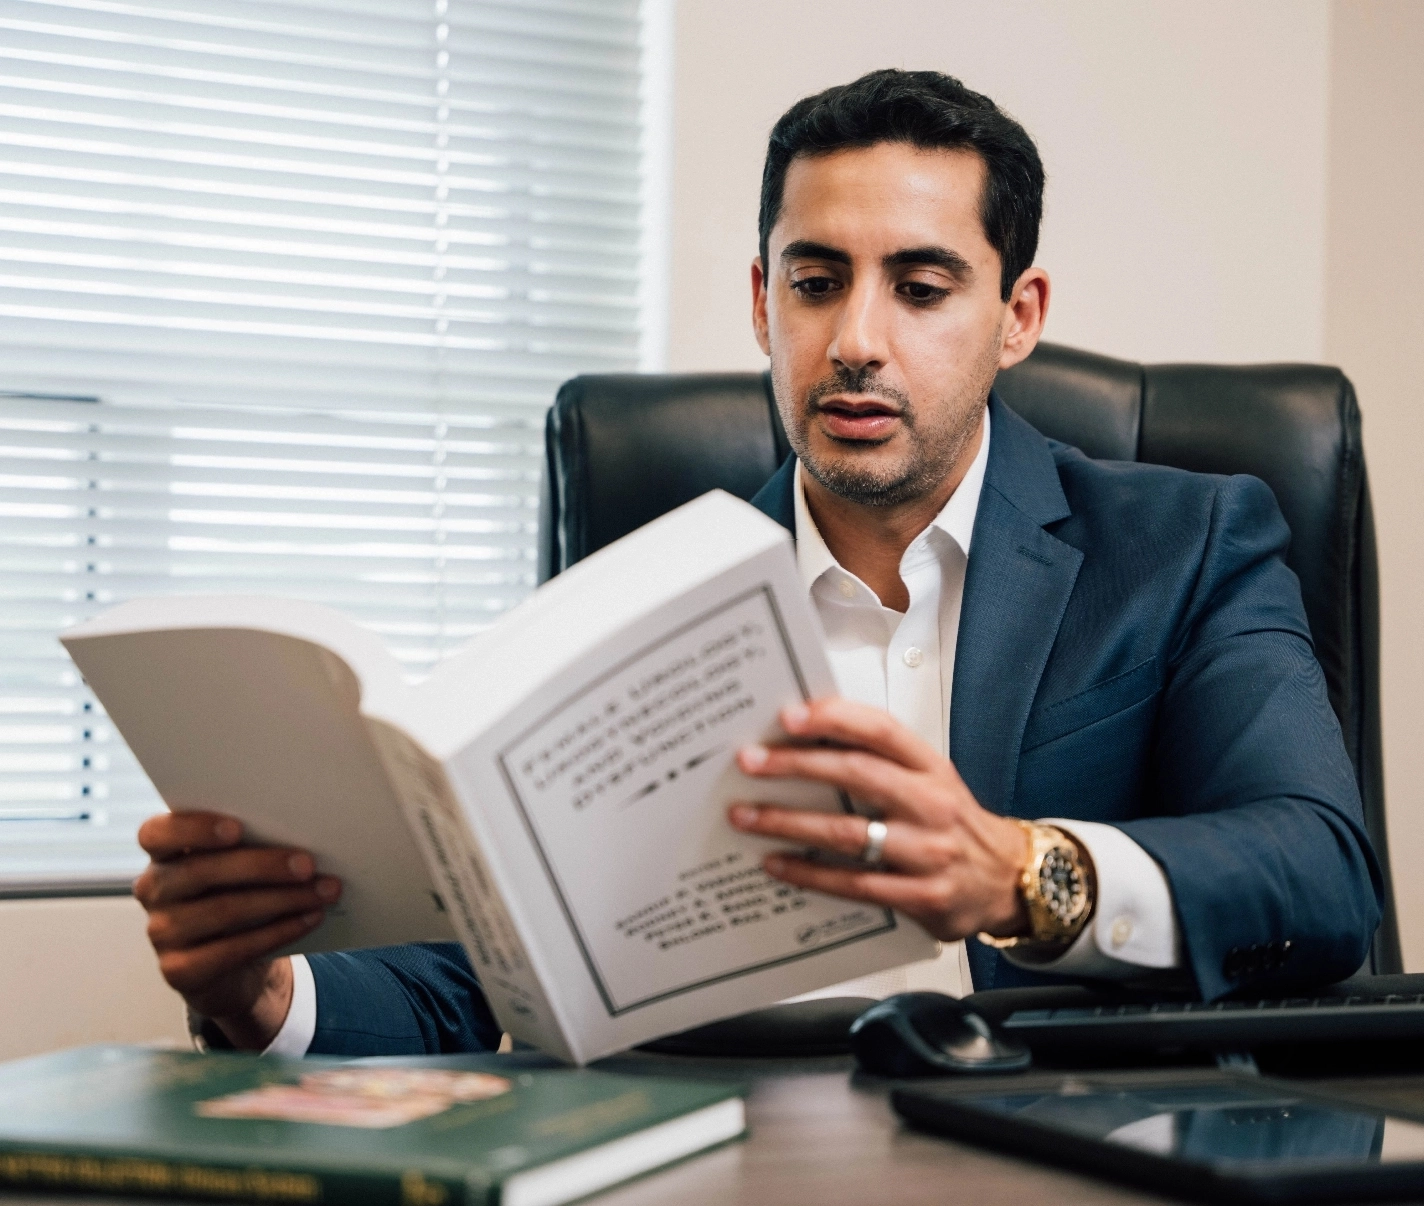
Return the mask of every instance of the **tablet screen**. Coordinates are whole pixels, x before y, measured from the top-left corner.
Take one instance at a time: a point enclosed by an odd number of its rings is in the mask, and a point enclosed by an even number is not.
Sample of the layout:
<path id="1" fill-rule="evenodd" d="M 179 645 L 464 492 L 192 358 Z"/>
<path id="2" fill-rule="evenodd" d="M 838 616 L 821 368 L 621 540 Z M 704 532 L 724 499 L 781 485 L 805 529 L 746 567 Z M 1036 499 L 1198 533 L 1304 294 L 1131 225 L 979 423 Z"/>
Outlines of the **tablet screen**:
<path id="1" fill-rule="evenodd" d="M 1120 1091 L 1071 1083 L 1059 1092 L 972 1097 L 976 1108 L 1176 1160 L 1215 1165 L 1379 1164 L 1424 1162 L 1424 1126 L 1366 1108 L 1333 1104 L 1295 1095 L 1277 1085 L 1185 1086 Z"/>

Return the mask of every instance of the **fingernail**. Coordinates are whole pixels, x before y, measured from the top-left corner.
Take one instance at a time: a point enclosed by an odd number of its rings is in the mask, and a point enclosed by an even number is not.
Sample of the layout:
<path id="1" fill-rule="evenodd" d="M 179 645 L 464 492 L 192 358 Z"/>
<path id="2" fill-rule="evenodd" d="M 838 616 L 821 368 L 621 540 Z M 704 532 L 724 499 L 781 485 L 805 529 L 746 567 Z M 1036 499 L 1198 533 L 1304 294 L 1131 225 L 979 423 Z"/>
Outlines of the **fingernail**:
<path id="1" fill-rule="evenodd" d="M 241 827 L 238 822 L 230 819 L 225 819 L 215 823 L 214 832 L 216 839 L 225 843 L 235 842 L 240 837 Z"/>
<path id="2" fill-rule="evenodd" d="M 322 920 L 324 915 L 323 912 L 318 910 L 303 915 L 301 919 L 304 924 L 308 926 L 314 926 Z"/>
<path id="3" fill-rule="evenodd" d="M 773 876 L 781 876 L 784 872 L 786 868 L 786 860 L 783 856 L 777 855 L 769 855 L 764 861 L 763 866 L 766 871 Z"/>
<path id="4" fill-rule="evenodd" d="M 742 747 L 738 755 L 742 769 L 750 771 L 760 769 L 767 762 L 769 754 L 765 746 L 757 745 Z"/>
<path id="5" fill-rule="evenodd" d="M 757 821 L 759 816 L 759 810 L 756 806 L 744 804 L 733 805 L 730 810 L 729 815 L 732 824 L 740 828 L 753 828 Z"/>
<path id="6" fill-rule="evenodd" d="M 306 879 L 313 873 L 314 868 L 311 858 L 304 854 L 299 854 L 289 857 L 288 864 L 290 873 L 295 877 Z"/>
<path id="7" fill-rule="evenodd" d="M 341 885 L 339 881 L 327 879 L 319 882 L 316 886 L 316 892 L 323 900 L 332 901 L 336 900 L 341 891 Z"/>
<path id="8" fill-rule="evenodd" d="M 786 707 L 779 715 L 783 726 L 787 731 L 793 731 L 805 727 L 810 719 L 810 709 L 803 704 L 797 704 Z"/>

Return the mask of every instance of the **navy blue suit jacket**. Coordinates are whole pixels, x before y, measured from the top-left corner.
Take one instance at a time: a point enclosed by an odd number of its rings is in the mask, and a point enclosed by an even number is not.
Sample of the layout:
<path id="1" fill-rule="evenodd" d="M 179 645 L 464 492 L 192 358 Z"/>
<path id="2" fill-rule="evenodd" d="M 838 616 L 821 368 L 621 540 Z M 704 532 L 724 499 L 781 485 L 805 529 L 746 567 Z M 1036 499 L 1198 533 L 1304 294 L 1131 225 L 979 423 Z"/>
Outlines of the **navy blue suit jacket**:
<path id="1" fill-rule="evenodd" d="M 1281 559 L 1291 536 L 1268 487 L 1254 477 L 1216 477 L 1137 463 L 1094 461 L 1041 435 L 991 395 L 992 440 L 967 569 L 954 672 L 949 754 L 980 804 L 998 813 L 1026 817 L 1057 816 L 1116 824 L 1162 865 L 1171 886 L 1188 968 L 1208 1000 L 1243 985 L 1336 980 L 1359 969 L 1380 916 L 1381 879 L 1363 822 L 1356 782 L 1313 649 L 1297 581 Z M 318 991 L 318 1037 L 312 1051 L 350 1051 L 348 1036 L 360 1035 L 360 1051 L 456 1050 L 494 1038 L 494 1026 L 460 948 L 427 946 L 311 957 Z M 972 940 L 968 945 L 976 990 L 1040 980 Z M 787 461 L 752 503 L 794 532 L 794 461 Z M 1234 953 L 1253 948 L 1271 957 L 1243 959 Z"/>

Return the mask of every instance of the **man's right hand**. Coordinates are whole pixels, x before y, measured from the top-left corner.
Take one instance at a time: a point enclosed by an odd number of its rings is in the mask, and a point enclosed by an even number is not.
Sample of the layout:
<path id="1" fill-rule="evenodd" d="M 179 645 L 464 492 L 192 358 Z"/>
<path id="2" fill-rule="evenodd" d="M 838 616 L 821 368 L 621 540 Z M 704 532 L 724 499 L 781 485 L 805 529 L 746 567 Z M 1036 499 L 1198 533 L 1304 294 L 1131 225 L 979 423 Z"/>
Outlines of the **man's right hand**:
<path id="1" fill-rule="evenodd" d="M 285 1020 L 293 994 L 290 959 L 274 959 L 271 953 L 305 936 L 322 921 L 325 909 L 339 898 L 342 884 L 334 877 L 316 875 L 314 859 L 308 852 L 291 848 L 241 846 L 242 828 L 237 820 L 213 812 L 163 813 L 144 822 L 137 839 L 152 861 L 134 882 L 134 894 L 149 915 L 147 934 L 158 956 L 161 974 L 195 1012 L 213 1020 L 239 1049 L 260 1051 L 270 1044 Z"/>

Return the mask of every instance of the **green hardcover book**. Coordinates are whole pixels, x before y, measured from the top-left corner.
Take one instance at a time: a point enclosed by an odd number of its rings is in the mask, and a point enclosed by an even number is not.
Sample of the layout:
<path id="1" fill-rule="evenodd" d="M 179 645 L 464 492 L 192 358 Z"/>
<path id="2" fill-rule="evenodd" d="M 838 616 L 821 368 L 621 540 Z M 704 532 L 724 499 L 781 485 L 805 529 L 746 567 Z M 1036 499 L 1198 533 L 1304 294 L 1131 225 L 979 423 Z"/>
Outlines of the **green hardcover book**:
<path id="1" fill-rule="evenodd" d="M 556 1206 L 741 1135 L 745 1130 L 744 1104 L 737 1086 L 556 1067 L 542 1057 L 476 1056 L 418 1060 L 294 1060 L 99 1045 L 0 1065 L 0 1188 L 121 1193 L 202 1200 L 424 1206 Z"/>

